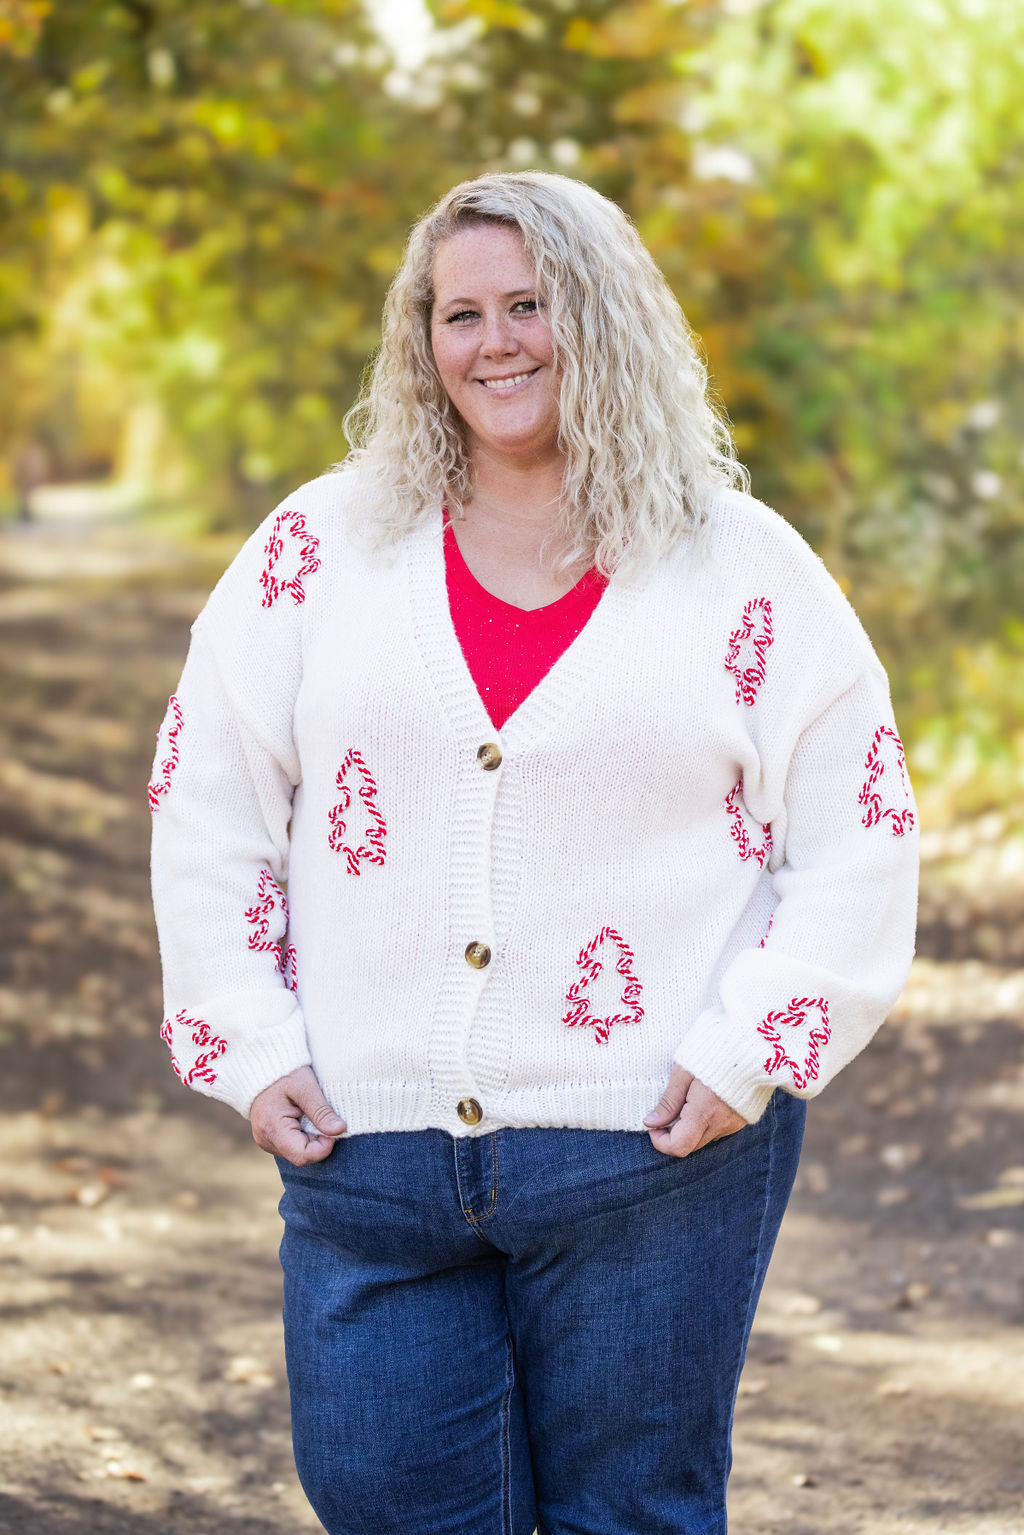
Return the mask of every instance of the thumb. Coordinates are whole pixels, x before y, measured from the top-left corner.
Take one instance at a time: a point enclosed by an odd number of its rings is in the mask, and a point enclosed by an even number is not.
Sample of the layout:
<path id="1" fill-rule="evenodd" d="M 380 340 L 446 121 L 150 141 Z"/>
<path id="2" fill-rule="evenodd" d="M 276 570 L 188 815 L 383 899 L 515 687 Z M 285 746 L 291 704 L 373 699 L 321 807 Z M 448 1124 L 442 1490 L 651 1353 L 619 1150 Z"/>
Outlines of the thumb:
<path id="1" fill-rule="evenodd" d="M 324 1096 L 318 1084 L 314 1082 L 310 1085 L 304 1085 L 292 1093 L 293 1100 L 311 1122 L 315 1125 L 318 1132 L 326 1136 L 337 1136 L 345 1132 L 346 1126 L 345 1122 L 334 1110 Z"/>
<path id="2" fill-rule="evenodd" d="M 676 1063 L 672 1069 L 668 1082 L 656 1106 L 643 1117 L 643 1123 L 652 1127 L 666 1124 L 677 1118 L 686 1099 L 688 1090 L 695 1077 Z"/>

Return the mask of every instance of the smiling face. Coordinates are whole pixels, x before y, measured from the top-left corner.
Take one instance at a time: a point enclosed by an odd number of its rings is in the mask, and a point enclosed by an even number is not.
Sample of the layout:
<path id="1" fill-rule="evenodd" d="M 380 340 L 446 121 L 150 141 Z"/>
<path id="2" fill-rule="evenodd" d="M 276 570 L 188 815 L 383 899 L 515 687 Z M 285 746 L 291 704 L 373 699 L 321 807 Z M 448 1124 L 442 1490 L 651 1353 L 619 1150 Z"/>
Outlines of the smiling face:
<path id="1" fill-rule="evenodd" d="M 465 228 L 439 245 L 433 268 L 434 301 L 431 314 L 431 340 L 434 358 L 445 390 L 465 424 L 467 449 L 471 459 L 482 452 L 501 461 L 518 464 L 558 458 L 558 386 L 547 314 L 538 304 L 534 270 L 517 229 L 490 224 Z"/>

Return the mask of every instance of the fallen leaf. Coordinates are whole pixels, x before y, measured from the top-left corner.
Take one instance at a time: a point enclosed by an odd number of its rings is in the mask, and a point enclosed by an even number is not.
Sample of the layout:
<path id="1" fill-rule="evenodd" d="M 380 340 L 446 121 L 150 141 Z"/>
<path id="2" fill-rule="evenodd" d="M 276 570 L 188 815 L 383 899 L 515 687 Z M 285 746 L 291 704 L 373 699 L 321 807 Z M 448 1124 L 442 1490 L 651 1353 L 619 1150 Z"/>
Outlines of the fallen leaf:
<path id="1" fill-rule="evenodd" d="M 103 1165 L 98 1170 L 98 1178 L 109 1191 L 118 1188 L 128 1188 L 135 1182 L 134 1178 L 115 1167 L 108 1165 Z"/>
<path id="2" fill-rule="evenodd" d="M 919 1161 L 922 1155 L 922 1147 L 917 1144 L 910 1144 L 892 1143 L 883 1147 L 880 1153 L 880 1159 L 886 1167 L 895 1172 L 902 1172 Z"/>
<path id="3" fill-rule="evenodd" d="M 968 1196 L 959 1197 L 956 1202 L 960 1207 L 969 1210 L 989 1210 L 1024 1205 L 1024 1187 L 1004 1186 Z"/>
<path id="4" fill-rule="evenodd" d="M 1018 1234 L 1009 1228 L 990 1228 L 985 1235 L 985 1240 L 988 1245 L 995 1248 L 1005 1248 L 1015 1244 Z"/>
<path id="5" fill-rule="evenodd" d="M 831 1333 L 823 1333 L 814 1336 L 813 1341 L 814 1346 L 823 1352 L 832 1353 L 837 1353 L 841 1351 L 844 1345 L 844 1340 L 839 1334 Z"/>
<path id="6" fill-rule="evenodd" d="M 269 1386 L 275 1384 L 275 1378 L 262 1362 L 250 1356 L 238 1356 L 230 1361 L 224 1373 L 224 1379 L 232 1383 L 240 1383 L 264 1386 Z"/>
<path id="7" fill-rule="evenodd" d="M 905 1287 L 893 1303 L 894 1309 L 910 1309 L 920 1303 L 932 1294 L 932 1286 L 926 1281 L 913 1281 Z"/>
<path id="8" fill-rule="evenodd" d="M 887 1208 L 906 1202 L 910 1197 L 910 1191 L 907 1187 L 898 1185 L 890 1185 L 880 1189 L 876 1196 L 876 1203 L 883 1208 Z"/>
<path id="9" fill-rule="evenodd" d="M 68 1190 L 67 1197 L 69 1201 L 78 1203 L 87 1208 L 93 1208 L 109 1197 L 110 1190 L 101 1183 L 84 1185 Z"/>
<path id="10" fill-rule="evenodd" d="M 135 1469 L 123 1466 L 118 1461 L 108 1461 L 106 1465 L 106 1475 L 112 1478 L 129 1481 L 142 1482 L 146 1480 L 145 1474 Z"/>

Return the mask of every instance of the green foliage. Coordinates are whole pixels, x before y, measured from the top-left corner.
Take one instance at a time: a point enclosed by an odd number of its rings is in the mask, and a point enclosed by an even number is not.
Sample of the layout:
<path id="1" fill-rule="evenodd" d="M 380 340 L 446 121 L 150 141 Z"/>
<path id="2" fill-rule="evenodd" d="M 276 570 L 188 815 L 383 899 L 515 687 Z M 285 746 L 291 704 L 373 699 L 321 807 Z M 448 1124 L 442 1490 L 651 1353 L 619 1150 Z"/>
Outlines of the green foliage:
<path id="1" fill-rule="evenodd" d="M 206 502 L 249 524 L 282 489 L 343 455 L 340 422 L 377 335 L 381 301 L 412 220 L 454 181 L 484 170 L 539 166 L 583 177 L 632 214 L 701 338 L 755 490 L 804 530 L 851 596 L 892 671 L 901 718 L 920 717 L 934 765 L 967 733 L 989 763 L 1019 751 L 1019 692 L 1007 684 L 1020 652 L 1005 622 L 1024 588 L 1024 327 L 1014 281 L 1024 267 L 1024 150 L 1017 104 L 1024 10 L 1006 0 L 687 0 L 430 0 L 441 45 L 416 68 L 396 68 L 355 0 L 0 0 L 0 83 L 7 128 L 0 156 L 0 415 L 8 441 L 41 432 L 67 464 L 126 457 L 150 406 L 163 417 L 167 484 L 185 459 Z M 982 719 L 967 706 L 985 675 L 1001 679 Z"/>
<path id="2" fill-rule="evenodd" d="M 607 3 L 517 6 L 514 21 L 483 0 L 435 0 L 438 20 L 479 23 L 459 58 L 473 61 L 481 83 L 473 101 L 474 141 L 485 159 L 569 169 L 619 200 L 633 216 L 702 338 L 756 490 L 802 527 L 855 600 L 883 651 L 905 667 L 924 644 L 945 646 L 952 629 L 986 633 L 1024 588 L 1024 505 L 1020 443 L 1024 431 L 1024 331 L 1012 276 L 1024 263 L 1024 149 L 1016 104 L 1024 42 L 1024 11 L 1004 0 L 907 0 L 897 7 L 880 0 L 701 3 Z M 461 121 L 454 130 L 451 157 L 466 140 Z"/>
<path id="3" fill-rule="evenodd" d="M 41 427 L 68 459 L 110 450 L 128 408 L 140 400 L 159 400 L 174 436 L 217 499 L 257 487 L 254 501 L 323 466 L 345 451 L 339 423 L 377 334 L 381 300 L 408 222 L 434 187 L 439 169 L 409 130 L 409 111 L 394 105 L 381 86 L 390 62 L 354 0 L 325 4 L 174 0 L 98 4 L 57 0 L 31 51 L 0 60 L 0 85 L 11 120 L 0 166 L 0 193 L 6 253 L 0 268 L 0 330 L 8 360 L 0 401 L 8 423 Z"/>
<path id="4" fill-rule="evenodd" d="M 1015 825 L 1024 828 L 1024 620 L 1008 619 L 999 637 L 972 645 L 957 644 L 945 661 L 945 675 L 940 677 L 934 664 L 922 659 L 914 669 L 914 681 L 919 691 L 919 706 L 909 762 L 926 822 L 942 825 L 958 815 L 972 815 L 996 809 L 1007 811 Z"/>

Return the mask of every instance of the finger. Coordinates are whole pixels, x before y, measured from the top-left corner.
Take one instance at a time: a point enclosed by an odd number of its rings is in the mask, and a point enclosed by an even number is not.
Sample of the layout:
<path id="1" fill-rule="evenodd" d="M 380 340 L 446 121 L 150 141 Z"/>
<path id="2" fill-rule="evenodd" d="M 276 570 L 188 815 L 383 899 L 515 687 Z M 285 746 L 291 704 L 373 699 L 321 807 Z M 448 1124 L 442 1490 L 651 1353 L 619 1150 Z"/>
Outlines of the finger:
<path id="1" fill-rule="evenodd" d="M 701 1146 L 709 1136 L 710 1118 L 691 1102 L 687 1101 L 683 1106 L 678 1119 L 670 1126 L 649 1131 L 656 1149 L 666 1154 L 681 1157 L 685 1157 Z"/>
<path id="2" fill-rule="evenodd" d="M 310 1084 L 293 1087 L 290 1094 L 292 1100 L 322 1136 L 335 1137 L 346 1132 L 346 1123 L 337 1113 L 325 1098 L 319 1085 L 314 1078 Z"/>
<path id="3" fill-rule="evenodd" d="M 693 1074 L 674 1064 L 667 1084 L 656 1106 L 643 1117 L 643 1123 L 649 1127 L 653 1125 L 664 1126 L 677 1117 L 686 1099 L 691 1084 L 694 1080 Z"/>
<path id="4" fill-rule="evenodd" d="M 335 1141 L 333 1137 L 309 1134 L 301 1129 L 296 1121 L 289 1124 L 281 1123 L 271 1135 L 257 1143 L 270 1154 L 282 1157 L 293 1165 L 299 1167 L 325 1159 L 334 1149 Z"/>

